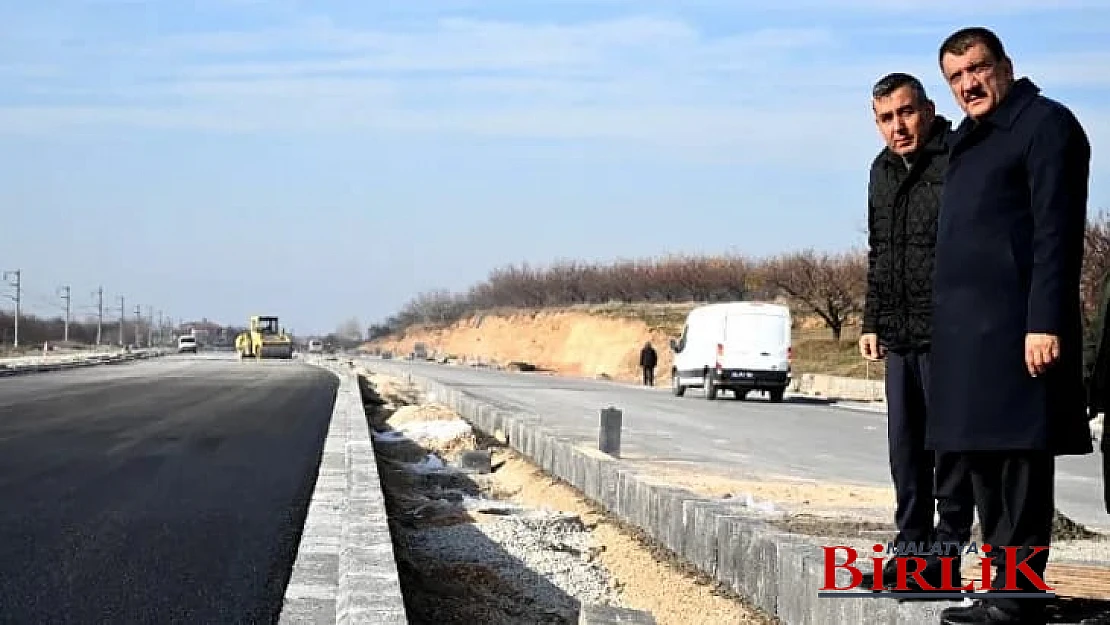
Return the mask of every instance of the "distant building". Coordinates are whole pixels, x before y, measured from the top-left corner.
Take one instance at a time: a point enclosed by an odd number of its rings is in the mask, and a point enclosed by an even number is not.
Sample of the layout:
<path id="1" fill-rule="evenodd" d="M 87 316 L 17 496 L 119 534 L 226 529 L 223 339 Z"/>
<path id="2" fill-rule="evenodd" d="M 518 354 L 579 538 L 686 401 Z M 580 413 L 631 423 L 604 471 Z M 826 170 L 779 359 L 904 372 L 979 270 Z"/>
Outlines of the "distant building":
<path id="1" fill-rule="evenodd" d="M 175 333 L 179 335 L 191 334 L 196 337 L 197 341 L 203 344 L 220 344 L 234 339 L 234 337 L 228 339 L 226 330 L 222 325 L 209 321 L 206 317 L 199 321 L 191 321 L 180 324 Z"/>

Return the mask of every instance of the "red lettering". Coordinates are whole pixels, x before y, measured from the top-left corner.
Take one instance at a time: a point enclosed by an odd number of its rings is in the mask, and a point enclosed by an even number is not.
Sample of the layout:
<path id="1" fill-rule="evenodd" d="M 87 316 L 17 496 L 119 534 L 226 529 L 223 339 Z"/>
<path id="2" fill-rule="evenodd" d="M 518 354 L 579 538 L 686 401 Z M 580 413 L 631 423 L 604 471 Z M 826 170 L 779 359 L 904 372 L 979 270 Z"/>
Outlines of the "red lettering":
<path id="1" fill-rule="evenodd" d="M 872 589 L 874 591 L 883 591 L 883 579 L 882 581 L 884 557 L 873 557 L 871 560 L 873 564 Z"/>
<path id="2" fill-rule="evenodd" d="M 927 564 L 925 559 L 920 557 L 898 557 L 897 563 L 898 581 L 895 589 L 902 591 L 908 591 L 908 575 L 913 577 L 920 588 L 924 590 L 935 590 L 924 579 L 921 574 Z M 907 562 L 915 562 L 918 566 L 911 572 L 907 572 Z"/>
<path id="3" fill-rule="evenodd" d="M 1017 586 L 1017 573 L 1020 569 L 1025 576 L 1038 590 L 1049 591 L 1055 590 L 1047 585 L 1043 578 L 1029 567 L 1028 561 L 1042 551 L 1046 551 L 1050 548 L 1046 546 L 1031 547 L 1033 553 L 1015 564 L 1018 550 L 1025 547 L 1011 546 L 1002 547 L 1007 554 L 1006 563 L 1006 584 L 1004 589 L 1010 591 L 1020 590 Z"/>
<path id="4" fill-rule="evenodd" d="M 942 568 L 941 572 L 942 576 L 940 588 L 937 590 L 950 592 L 963 591 L 970 591 L 974 590 L 974 586 L 973 582 L 969 582 L 965 586 L 957 588 L 953 586 L 953 578 L 955 574 L 954 567 L 956 557 L 945 556 L 939 558 Z"/>
<path id="5" fill-rule="evenodd" d="M 819 590 L 848 590 L 858 587 L 862 581 L 862 572 L 852 565 L 857 560 L 857 553 L 855 549 L 847 546 L 834 546 L 832 547 L 822 547 L 825 557 L 824 561 L 825 585 Z M 850 571 L 851 581 L 847 587 L 842 588 L 836 586 L 836 569 L 842 569 Z M 847 556 L 846 561 L 842 564 L 836 564 L 836 559 L 837 550 L 844 550 Z"/>
<path id="6" fill-rule="evenodd" d="M 993 575 L 992 571 L 993 565 L 993 558 L 984 556 L 980 560 L 981 568 L 981 577 L 979 590 L 984 591 L 989 591 L 993 589 L 991 583 Z M 985 543 L 981 548 L 981 552 L 988 553 L 991 551 L 991 546 Z"/>

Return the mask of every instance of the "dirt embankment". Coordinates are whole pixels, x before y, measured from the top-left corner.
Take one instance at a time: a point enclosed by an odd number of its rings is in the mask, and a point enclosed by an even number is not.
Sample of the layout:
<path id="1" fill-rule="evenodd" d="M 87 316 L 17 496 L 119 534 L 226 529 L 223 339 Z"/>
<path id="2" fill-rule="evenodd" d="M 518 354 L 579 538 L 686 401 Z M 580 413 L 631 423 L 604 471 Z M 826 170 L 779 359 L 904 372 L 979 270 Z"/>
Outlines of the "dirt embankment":
<path id="1" fill-rule="evenodd" d="M 559 310 L 555 311 L 508 313 L 471 317 L 444 328 L 414 328 L 402 336 L 371 342 L 372 346 L 392 350 L 398 355 L 408 354 L 417 342 L 424 342 L 431 352 L 470 361 L 478 360 L 504 365 L 514 362 L 525 362 L 559 374 L 592 377 L 607 376 L 614 379 L 633 380 L 639 377 L 639 353 L 645 342 L 651 341 L 660 357 L 657 371 L 669 371 L 673 360 L 667 341 L 674 335 L 661 328 L 651 328 L 644 320 L 601 315 L 585 311 Z"/>
<path id="2" fill-rule="evenodd" d="M 632 381 L 639 381 L 639 351 L 649 340 L 658 353 L 657 384 L 667 384 L 673 359 L 668 340 L 680 336 L 685 317 L 694 304 L 619 305 L 528 311 L 503 311 L 470 317 L 445 327 L 414 327 L 400 335 L 371 341 L 366 347 L 393 351 L 397 357 L 410 353 L 416 343 L 423 343 L 438 356 L 505 366 L 514 362 L 524 362 L 558 374 Z M 883 376 L 882 367 L 870 366 L 856 352 L 857 327 L 846 328 L 841 341 L 835 341 L 819 319 L 796 314 L 794 334 L 795 370 L 800 373 L 820 373 L 877 379 Z"/>

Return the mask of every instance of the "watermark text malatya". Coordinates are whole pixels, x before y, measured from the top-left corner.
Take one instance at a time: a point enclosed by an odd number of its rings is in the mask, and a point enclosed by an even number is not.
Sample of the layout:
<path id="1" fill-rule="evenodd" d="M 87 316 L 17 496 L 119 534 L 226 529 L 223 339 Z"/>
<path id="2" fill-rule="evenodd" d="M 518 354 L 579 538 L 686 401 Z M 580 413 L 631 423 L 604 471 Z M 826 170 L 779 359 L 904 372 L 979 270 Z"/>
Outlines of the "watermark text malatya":
<path id="1" fill-rule="evenodd" d="M 846 546 L 822 546 L 824 554 L 824 583 L 819 590 L 819 597 L 884 596 L 904 597 L 911 590 L 916 598 L 961 599 L 976 591 L 1005 593 L 1007 598 L 1052 598 L 1056 596 L 1042 577 L 1029 566 L 1029 560 L 1041 552 L 1048 550 L 1047 546 L 1028 547 L 1031 553 L 1023 559 L 1018 560 L 1018 552 L 1024 547 L 1004 546 L 1004 585 L 1000 588 L 991 588 L 992 570 L 995 558 L 990 556 L 993 548 L 987 543 L 978 548 L 974 542 L 964 545 L 954 542 L 948 543 L 883 545 L 877 544 L 872 548 L 876 555 L 870 558 L 874 571 L 870 587 L 864 585 L 864 573 L 854 565 L 860 556 L 856 549 Z M 979 585 L 970 582 L 961 586 L 956 586 L 958 559 L 961 555 L 982 553 Z M 941 564 L 941 579 L 939 585 L 930 584 L 921 573 L 926 565 L 925 555 L 934 555 Z M 886 555 L 890 553 L 896 562 L 897 576 L 892 585 L 882 578 Z M 850 580 L 846 586 L 836 586 L 837 570 L 849 571 Z M 1032 592 L 1027 584 L 1019 584 L 1019 573 L 1037 590 Z M 844 563 L 837 563 L 838 552 L 846 556 Z M 917 588 L 910 587 L 911 579 Z"/>

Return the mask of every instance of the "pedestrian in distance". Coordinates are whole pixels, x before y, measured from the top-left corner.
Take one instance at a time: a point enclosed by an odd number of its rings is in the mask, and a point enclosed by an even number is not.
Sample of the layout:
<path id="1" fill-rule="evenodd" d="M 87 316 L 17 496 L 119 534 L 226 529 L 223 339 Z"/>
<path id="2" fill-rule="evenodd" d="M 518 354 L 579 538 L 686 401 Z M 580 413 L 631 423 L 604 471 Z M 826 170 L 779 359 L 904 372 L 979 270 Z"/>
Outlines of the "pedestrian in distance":
<path id="1" fill-rule="evenodd" d="M 1030 78 L 1015 79 L 1014 66 L 997 35 L 983 27 L 960 29 L 942 42 L 936 59 L 957 104 L 965 114 L 952 139 L 937 234 L 935 271 L 928 446 L 938 452 L 958 454 L 971 480 L 984 542 L 991 545 L 995 568 L 994 590 L 1006 585 L 1006 569 L 1024 561 L 1042 579 L 1047 564 L 1054 507 L 1055 457 L 1093 453 L 1083 387 L 1083 347 L 1080 284 L 1091 150 L 1085 131 L 1068 107 L 1042 95 Z M 1017 599 L 993 593 L 970 606 L 949 608 L 942 613 L 941 623 L 1044 623 L 1044 599 Z M 1018 568 L 1016 578 L 1021 591 L 1037 593 L 1039 580 Z M 1005 547 L 1019 548 L 1009 564 Z"/>
<path id="2" fill-rule="evenodd" d="M 654 386 L 655 376 L 655 368 L 657 367 L 658 359 L 656 351 L 649 340 L 643 347 L 640 353 L 640 366 L 642 370 L 643 384 L 647 386 Z"/>
<path id="3" fill-rule="evenodd" d="M 868 197 L 868 261 L 867 292 L 859 348 L 863 357 L 872 361 L 886 360 L 885 390 L 888 410 L 887 426 L 889 462 L 896 495 L 896 545 L 944 542 L 965 544 L 969 541 L 975 506 L 968 481 L 959 479 L 953 455 L 929 451 L 925 445 L 926 422 L 930 415 L 926 392 L 931 370 L 930 354 L 934 248 L 943 177 L 946 167 L 951 122 L 937 113 L 920 80 L 906 73 L 892 73 L 879 80 L 872 89 L 872 107 L 879 132 L 886 145 L 871 163 Z M 943 563 L 936 553 L 928 557 L 921 576 L 931 588 L 922 588 L 907 574 L 908 589 L 934 591 L 943 583 Z M 891 588 L 898 584 L 897 559 L 889 559 L 882 573 L 883 586 Z M 950 482 L 944 490 L 936 489 L 935 475 L 947 475 Z M 954 568 L 952 580 L 959 585 L 958 564 Z"/>

